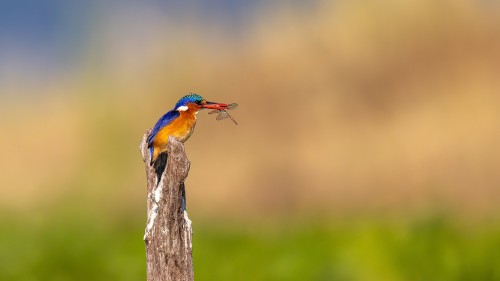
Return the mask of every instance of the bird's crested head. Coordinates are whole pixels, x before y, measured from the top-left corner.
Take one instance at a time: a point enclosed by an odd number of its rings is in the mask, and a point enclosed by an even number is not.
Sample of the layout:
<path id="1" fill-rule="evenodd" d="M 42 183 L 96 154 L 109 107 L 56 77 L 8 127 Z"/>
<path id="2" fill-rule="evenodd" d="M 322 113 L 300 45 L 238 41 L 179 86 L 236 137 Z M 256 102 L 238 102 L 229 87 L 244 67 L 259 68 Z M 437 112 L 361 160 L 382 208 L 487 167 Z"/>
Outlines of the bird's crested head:
<path id="1" fill-rule="evenodd" d="M 183 97 L 177 102 L 175 106 L 175 110 L 184 111 L 188 109 L 188 105 L 190 104 L 194 104 L 200 106 L 204 101 L 206 102 L 200 95 L 191 93 Z"/>
<path id="2" fill-rule="evenodd" d="M 216 109 L 220 110 L 222 109 L 226 109 L 228 105 L 227 104 L 211 102 L 206 101 L 204 98 L 197 94 L 191 93 L 190 93 L 179 100 L 175 106 L 175 110 L 180 111 L 185 111 L 191 108 L 192 109 L 198 110 L 206 108 L 209 109 Z"/>

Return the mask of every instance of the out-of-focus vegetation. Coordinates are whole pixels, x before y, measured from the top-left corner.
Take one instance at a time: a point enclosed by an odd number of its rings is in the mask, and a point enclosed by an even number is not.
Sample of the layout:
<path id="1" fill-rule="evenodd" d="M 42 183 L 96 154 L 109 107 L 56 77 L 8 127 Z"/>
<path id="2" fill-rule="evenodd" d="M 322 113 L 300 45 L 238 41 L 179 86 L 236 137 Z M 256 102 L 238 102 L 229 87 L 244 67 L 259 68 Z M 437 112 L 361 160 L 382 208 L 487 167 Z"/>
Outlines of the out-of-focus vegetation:
<path id="1" fill-rule="evenodd" d="M 142 236 L 145 223 L 145 175 L 138 148 L 143 133 L 188 90 L 214 101 L 240 103 L 233 115 L 240 125 L 219 121 L 201 111 L 196 131 L 185 147 L 192 164 L 187 184 L 188 210 L 194 225 L 195 278 L 212 280 L 500 280 L 500 225 L 497 221 L 500 209 L 500 130 L 500 94 L 500 7 L 493 1 L 428 1 L 314 1 L 307 5 L 278 2 L 259 5 L 240 27 L 192 6 L 166 16 L 152 6 L 96 4 L 75 64 L 40 81 L 22 74 L 22 65 L 0 84 L 0 147 L 4 148 L 0 160 L 0 280 L 136 280 L 145 278 L 145 256 Z"/>
<path id="2" fill-rule="evenodd" d="M 499 222 L 476 225 L 458 225 L 448 218 L 436 216 L 424 218 L 407 220 L 374 219 L 293 221 L 284 221 L 264 224 L 260 223 L 232 224 L 214 221 L 210 224 L 199 220 L 194 230 L 194 258 L 196 279 L 205 280 L 440 280 L 500 280 L 500 226 Z M 143 219 L 135 215 L 128 218 L 117 219 L 110 223 L 95 223 L 101 219 L 73 214 L 55 214 L 50 219 L 42 221 L 24 220 L 22 225 L 10 218 L 1 218 L 7 230 L 0 233 L 0 280 L 145 280 L 144 245 L 140 238 L 144 224 Z"/>

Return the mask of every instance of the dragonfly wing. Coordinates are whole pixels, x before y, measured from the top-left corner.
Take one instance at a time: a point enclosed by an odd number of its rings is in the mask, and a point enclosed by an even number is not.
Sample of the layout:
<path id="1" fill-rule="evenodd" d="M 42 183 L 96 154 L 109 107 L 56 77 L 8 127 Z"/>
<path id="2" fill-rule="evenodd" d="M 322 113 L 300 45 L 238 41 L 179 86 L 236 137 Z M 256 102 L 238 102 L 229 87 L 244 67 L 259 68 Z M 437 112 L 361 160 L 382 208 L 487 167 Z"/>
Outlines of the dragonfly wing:
<path id="1" fill-rule="evenodd" d="M 232 103 L 228 105 L 227 109 L 230 110 L 236 109 L 238 106 L 238 104 L 236 103 Z"/>
<path id="2" fill-rule="evenodd" d="M 222 109 L 216 119 L 217 120 L 221 120 L 225 119 L 229 117 L 229 113 L 228 115 L 227 111 L 223 110 Z"/>

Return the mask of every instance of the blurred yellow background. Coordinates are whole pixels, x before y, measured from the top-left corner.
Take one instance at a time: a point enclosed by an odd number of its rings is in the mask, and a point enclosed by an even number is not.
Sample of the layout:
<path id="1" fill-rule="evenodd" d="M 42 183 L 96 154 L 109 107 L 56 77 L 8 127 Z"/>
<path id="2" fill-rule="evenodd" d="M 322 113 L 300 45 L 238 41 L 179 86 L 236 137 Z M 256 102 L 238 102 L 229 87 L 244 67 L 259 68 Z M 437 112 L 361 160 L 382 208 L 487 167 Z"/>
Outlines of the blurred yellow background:
<path id="1" fill-rule="evenodd" d="M 199 243 L 228 243 L 219 236 L 228 232 L 219 225 L 233 225 L 244 238 L 248 234 L 240 227 L 254 224 L 265 233 L 284 220 L 283 233 L 290 228 L 299 233 L 310 226 L 332 221 L 342 233 L 344 223 L 364 218 L 377 227 L 391 220 L 387 229 L 408 229 L 398 223 L 439 216 L 463 229 L 485 228 L 484 249 L 500 245 L 497 219 L 500 209 L 500 109 L 500 5 L 494 1 L 383 1 L 257 1 L 251 5 L 242 1 L 199 1 L 193 4 L 128 1 L 124 4 L 91 2 L 84 9 L 53 0 L 47 9 L 56 15 L 77 16 L 48 24 L 57 32 L 61 26 L 69 26 L 48 45 L 42 36 L 22 48 L 8 42 L 17 21 L 0 30 L 5 48 L 0 57 L 5 63 L 0 69 L 0 120 L 2 156 L 0 160 L 0 211 L 16 226 L 16 231 L 25 232 L 22 224 L 40 220 L 40 231 L 72 219 L 71 215 L 55 222 L 52 218 L 67 213 L 111 225 L 129 216 L 135 217 L 133 243 L 138 243 L 137 262 L 141 263 L 141 231 L 145 224 L 145 174 L 138 147 L 143 134 L 187 92 L 196 92 L 211 101 L 240 104 L 231 114 L 240 124 L 236 127 L 229 119 L 221 121 L 203 111 L 199 113 L 196 131 L 185 146 L 192 166 L 186 185 L 188 208 Z M 499 256 L 479 256 L 491 263 L 482 267 L 478 261 L 469 275 L 462 275 L 460 265 L 456 275 L 441 275 L 431 268 L 429 275 L 411 274 L 361 268 L 338 275 L 286 275 L 294 269 L 293 262 L 261 276 L 277 280 L 332 280 L 334 276 L 344 276 L 342 280 L 500 280 Z M 254 280 L 222 270 L 220 275 L 203 271 L 197 275 L 206 280 Z M 328 234 L 307 236 L 306 243 L 313 243 L 341 235 L 328 227 Z M 3 13 L 28 10 L 37 1 L 28 1 L 20 6 L 5 4 Z M 204 267 L 204 246 L 195 244 L 195 266 Z M 348 226 L 348 233 L 363 235 L 363 227 Z M 57 280 L 76 280 L 70 269 Z M 21 33 L 38 23 L 34 20 L 22 25 Z M 443 236 L 446 242 L 456 231 L 452 229 Z M 18 272 L 3 275 L 14 279 Z M 220 232 L 210 239 L 213 228 Z M 458 259 L 460 253 L 447 254 Z"/>

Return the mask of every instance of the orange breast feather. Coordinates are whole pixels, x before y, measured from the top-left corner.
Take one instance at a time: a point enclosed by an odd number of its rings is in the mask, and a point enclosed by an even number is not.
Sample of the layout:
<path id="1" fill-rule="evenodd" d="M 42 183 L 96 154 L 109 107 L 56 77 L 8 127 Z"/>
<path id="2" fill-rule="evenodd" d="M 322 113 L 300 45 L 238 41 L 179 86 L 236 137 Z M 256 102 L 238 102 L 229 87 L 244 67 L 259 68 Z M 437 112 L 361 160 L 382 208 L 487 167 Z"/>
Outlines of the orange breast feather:
<path id="1" fill-rule="evenodd" d="M 189 110 L 187 111 L 181 112 L 180 116 L 173 121 L 168 125 L 164 127 L 160 130 L 155 138 L 154 143 L 155 151 L 158 147 L 161 151 L 165 148 L 168 142 L 168 137 L 172 136 L 182 142 L 186 141 L 192 133 L 196 122 L 196 117 L 195 113 Z"/>

